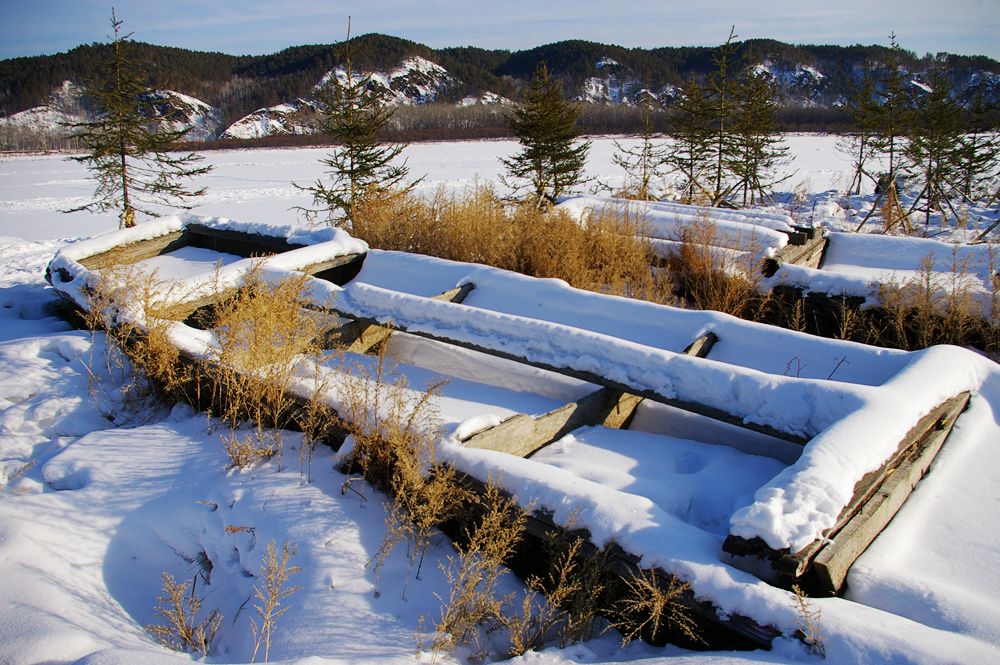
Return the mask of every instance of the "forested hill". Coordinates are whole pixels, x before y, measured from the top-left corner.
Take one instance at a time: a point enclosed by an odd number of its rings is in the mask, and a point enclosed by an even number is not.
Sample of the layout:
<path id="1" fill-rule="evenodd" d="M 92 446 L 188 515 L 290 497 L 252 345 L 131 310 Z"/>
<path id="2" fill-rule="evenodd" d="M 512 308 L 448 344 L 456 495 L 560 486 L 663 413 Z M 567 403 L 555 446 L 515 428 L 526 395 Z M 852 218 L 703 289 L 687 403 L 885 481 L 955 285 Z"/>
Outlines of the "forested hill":
<path id="1" fill-rule="evenodd" d="M 350 40 L 352 61 L 356 71 L 388 71 L 414 55 L 440 65 L 450 77 L 432 100 L 449 103 L 493 93 L 494 98 L 518 99 L 520 89 L 543 59 L 552 73 L 564 83 L 567 96 L 586 102 L 609 105 L 633 103 L 645 91 L 666 103 L 686 77 L 702 75 L 712 69 L 713 47 L 627 48 L 577 40 L 560 42 L 521 51 L 489 50 L 471 47 L 437 49 L 388 35 L 370 34 Z M 316 83 L 342 62 L 344 43 L 296 46 L 265 56 L 236 56 L 130 42 L 135 58 L 147 63 L 150 87 L 173 90 L 204 101 L 219 110 L 223 128 L 256 110 L 309 97 Z M 737 44 L 737 53 L 744 66 L 765 69 L 778 84 L 781 104 L 786 107 L 820 109 L 836 107 L 849 96 L 865 61 L 884 62 L 889 50 L 882 46 L 822 46 L 792 45 L 770 40 L 749 40 Z M 86 82 L 110 49 L 108 44 L 92 44 L 54 55 L 0 60 L 0 117 L 50 103 L 50 95 L 66 81 Z M 959 95 L 971 85 L 986 81 L 995 100 L 1000 82 L 1000 62 L 989 58 L 939 54 L 936 59 L 945 62 Z M 902 51 L 902 66 L 916 79 L 931 66 L 934 58 Z"/>

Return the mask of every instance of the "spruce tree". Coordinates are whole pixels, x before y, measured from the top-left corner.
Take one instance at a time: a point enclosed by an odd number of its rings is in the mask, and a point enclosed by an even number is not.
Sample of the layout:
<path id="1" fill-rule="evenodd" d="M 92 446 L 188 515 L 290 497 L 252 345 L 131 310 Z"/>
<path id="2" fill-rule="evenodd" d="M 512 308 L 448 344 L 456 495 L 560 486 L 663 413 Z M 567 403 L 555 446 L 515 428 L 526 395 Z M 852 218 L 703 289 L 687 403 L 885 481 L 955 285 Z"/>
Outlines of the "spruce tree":
<path id="1" fill-rule="evenodd" d="M 330 224 L 351 226 L 360 207 L 397 189 L 409 172 L 405 162 L 396 161 L 406 145 L 382 143 L 380 134 L 392 119 L 396 109 L 387 105 L 369 86 L 370 76 L 355 76 L 352 66 L 350 26 L 348 22 L 348 34 L 343 46 L 344 76 L 336 74 L 316 92 L 321 107 L 320 130 L 331 137 L 338 146 L 321 162 L 328 167 L 329 185 L 318 179 L 312 186 L 299 188 L 312 194 L 314 208 L 305 211 L 309 218 L 324 212 Z M 413 187 L 413 182 L 403 190 Z"/>
<path id="2" fill-rule="evenodd" d="M 767 195 L 774 184 L 775 169 L 786 161 L 788 151 L 778 130 L 776 91 L 774 83 L 764 76 L 750 72 L 743 76 L 734 89 L 734 109 L 730 130 L 732 135 L 730 154 L 726 156 L 726 166 L 735 186 L 732 192 L 741 194 L 742 206 L 752 205 Z"/>
<path id="3" fill-rule="evenodd" d="M 867 60 L 863 63 L 861 81 L 854 87 L 853 94 L 848 98 L 845 111 L 850 115 L 853 125 L 853 132 L 846 135 L 838 145 L 838 149 L 851 159 L 853 171 L 852 180 L 847 189 L 849 193 L 860 194 L 865 177 L 876 180 L 866 169 L 875 149 L 873 141 L 877 126 L 878 105 L 875 90 L 875 80 L 872 63 Z"/>
<path id="4" fill-rule="evenodd" d="M 977 84 L 967 114 L 968 129 L 962 140 L 960 163 L 955 184 L 962 198 L 970 202 L 978 198 L 989 198 L 996 199 L 998 193 L 988 191 L 991 184 L 995 187 L 997 176 L 997 168 L 1000 161 L 1000 136 L 994 130 L 994 125 L 991 121 L 990 114 L 996 111 L 996 102 L 987 103 L 986 80 L 980 79 Z"/>
<path id="5" fill-rule="evenodd" d="M 714 53 L 712 59 L 716 70 L 709 75 L 707 86 L 710 96 L 711 125 L 713 134 L 712 147 L 712 177 L 710 181 L 710 193 L 711 205 L 719 205 L 727 198 L 735 186 L 735 183 L 727 183 L 727 165 L 732 163 L 732 157 L 735 151 L 732 131 L 729 125 L 736 110 L 737 84 L 732 72 L 735 64 L 736 49 L 733 43 L 735 28 L 732 28 L 726 42 Z"/>
<path id="6" fill-rule="evenodd" d="M 952 209 L 950 199 L 955 189 L 952 183 L 956 182 L 960 174 L 963 161 L 963 147 L 966 131 L 965 114 L 952 97 L 952 88 L 942 64 L 938 63 L 929 73 L 927 84 L 930 89 L 916 100 L 913 127 L 904 153 L 908 163 L 908 171 L 921 188 L 913 206 L 924 200 L 925 219 L 929 221 L 931 213 L 936 210 L 945 213 L 944 205 Z"/>
<path id="7" fill-rule="evenodd" d="M 110 52 L 97 79 L 85 87 L 85 93 L 94 103 L 98 118 L 92 121 L 68 124 L 73 139 L 77 140 L 86 152 L 71 159 L 87 165 L 98 184 L 91 202 L 65 212 L 119 210 L 120 228 L 134 227 L 136 212 L 157 217 L 160 213 L 150 206 L 158 205 L 188 208 L 193 206 L 187 200 L 204 194 L 204 188 L 193 190 L 186 187 L 185 180 L 208 173 L 212 167 L 196 165 L 202 158 L 192 153 L 178 154 L 170 152 L 189 130 L 170 131 L 159 126 L 152 89 L 147 86 L 130 51 L 130 35 L 121 35 L 121 22 L 112 9 L 111 24 L 113 32 Z"/>
<path id="8" fill-rule="evenodd" d="M 896 179 L 903 164 L 901 159 L 905 148 L 906 138 L 911 132 L 913 122 L 911 99 L 909 92 L 909 78 L 903 70 L 903 52 L 893 32 L 890 36 L 890 49 L 881 80 L 880 101 L 875 118 L 875 144 L 886 160 L 887 168 L 887 184 L 894 189 L 896 185 Z"/>
<path id="9" fill-rule="evenodd" d="M 507 119 L 508 127 L 521 143 L 521 151 L 509 158 L 500 158 L 510 178 L 502 180 L 517 192 L 527 188 L 540 205 L 552 204 L 568 189 L 582 182 L 590 142 L 580 141 L 576 123 L 579 112 L 577 108 L 565 100 L 559 81 L 551 77 L 544 62 L 538 65 L 522 103 Z"/>
<path id="10" fill-rule="evenodd" d="M 615 140 L 616 153 L 612 157 L 614 163 L 625 170 L 628 180 L 624 188 L 627 196 L 640 200 L 654 200 L 653 182 L 664 178 L 670 153 L 669 146 L 663 143 L 657 143 L 658 134 L 653 125 L 652 110 L 648 101 L 644 101 L 641 105 L 641 126 L 639 135 L 640 143 L 637 147 L 627 147 Z"/>
<path id="11" fill-rule="evenodd" d="M 680 185 L 684 191 L 683 200 L 689 204 L 709 197 L 708 177 L 712 164 L 712 151 L 714 143 L 714 136 L 711 126 L 712 111 L 703 87 L 692 75 L 686 82 L 681 93 L 672 104 L 669 136 L 672 144 L 668 162 L 673 172 L 681 176 Z"/>

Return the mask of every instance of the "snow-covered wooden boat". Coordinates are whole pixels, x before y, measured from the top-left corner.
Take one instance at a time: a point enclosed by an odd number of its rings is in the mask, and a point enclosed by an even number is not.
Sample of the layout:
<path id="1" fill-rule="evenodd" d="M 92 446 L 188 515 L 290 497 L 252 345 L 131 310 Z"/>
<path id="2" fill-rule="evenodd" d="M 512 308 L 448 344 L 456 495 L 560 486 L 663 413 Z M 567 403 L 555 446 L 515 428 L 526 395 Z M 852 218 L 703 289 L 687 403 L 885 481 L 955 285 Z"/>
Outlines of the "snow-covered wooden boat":
<path id="1" fill-rule="evenodd" d="M 187 214 L 169 217 L 75 243 L 60 250 L 47 267 L 46 278 L 58 293 L 80 307 L 87 307 L 86 289 L 90 279 L 101 270 L 131 266 L 142 272 L 155 273 L 164 280 L 184 283 L 193 291 L 197 284 L 227 279 L 226 273 L 243 274 L 239 267 L 234 271 L 227 267 L 245 259 L 272 257 L 263 264 L 286 270 L 295 270 L 337 283 L 347 282 L 360 271 L 367 246 L 335 228 L 305 229 L 297 226 L 244 223 L 222 218 L 209 218 Z"/>
<path id="2" fill-rule="evenodd" d="M 339 230 L 292 232 L 258 245 L 287 250 L 263 258 L 270 275 L 312 273 L 308 288 L 315 307 L 332 315 L 328 338 L 337 340 L 362 362 L 376 343 L 388 344 L 388 354 L 416 386 L 431 374 L 450 379 L 435 400 L 443 422 L 440 458 L 477 483 L 493 478 L 534 513 L 528 531 L 540 542 L 555 529 L 583 529 L 593 547 L 610 551 L 622 577 L 641 567 L 689 581 L 693 589 L 685 601 L 718 645 L 766 646 L 779 631 L 728 605 L 733 593 L 765 594 L 748 572 L 783 587 L 798 584 L 818 594 L 840 591 L 850 566 L 888 522 L 931 463 L 975 389 L 977 355 L 949 346 L 908 353 L 818 338 L 710 312 L 689 311 L 573 289 L 561 281 L 536 279 L 492 268 L 401 253 L 371 250 Z M 173 273 L 188 285 L 180 311 L 188 314 L 249 274 L 246 256 L 256 253 L 245 225 L 220 224 L 187 217 L 71 245 L 58 252 L 48 268 L 52 286 L 82 307 L 87 303 L 81 295 L 96 272 L 119 260 L 159 262 L 172 255 L 184 265 Z M 177 252 L 207 237 L 248 244 L 244 253 L 219 266 Z M 181 315 L 173 327 L 187 354 L 198 357 L 205 335 L 189 333 Z M 317 368 L 336 376 L 344 367 Z"/>

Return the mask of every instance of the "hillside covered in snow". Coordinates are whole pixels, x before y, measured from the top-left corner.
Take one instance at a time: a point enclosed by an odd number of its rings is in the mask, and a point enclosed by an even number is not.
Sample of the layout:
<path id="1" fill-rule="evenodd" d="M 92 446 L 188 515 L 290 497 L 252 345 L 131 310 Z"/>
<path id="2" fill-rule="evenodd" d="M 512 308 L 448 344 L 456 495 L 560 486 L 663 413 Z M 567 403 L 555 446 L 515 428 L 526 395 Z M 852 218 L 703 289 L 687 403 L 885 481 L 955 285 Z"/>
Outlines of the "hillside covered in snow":
<path id="1" fill-rule="evenodd" d="M 440 103 L 452 108 L 517 100 L 538 63 L 545 61 L 551 73 L 563 83 L 566 97 L 596 107 L 633 106 L 642 101 L 669 106 L 688 77 L 702 77 L 712 69 L 713 47 L 626 48 L 584 41 L 565 41 L 516 52 L 469 47 L 433 49 L 418 43 L 373 33 L 352 39 L 354 75 L 370 77 L 369 88 L 389 104 L 406 107 Z M 171 97 L 162 115 L 183 118 L 194 127 L 191 139 L 250 138 L 284 134 L 307 134 L 315 131 L 313 99 L 316 87 L 346 76 L 341 44 L 293 47 L 268 56 L 229 56 L 135 43 L 136 52 L 159 76 L 152 86 Z M 736 61 L 775 84 L 781 106 L 829 122 L 860 80 L 865 62 L 886 62 L 890 50 L 882 46 L 793 46 L 770 40 L 750 40 L 736 44 Z M 86 103 L 74 93 L 100 60 L 105 45 L 95 44 L 60 54 L 0 61 L 0 129 L 9 133 L 53 133 L 60 122 L 86 114 Z M 1000 76 L 1000 64 L 988 57 L 941 55 L 958 98 L 966 102 L 981 85 L 995 97 Z M 920 86 L 933 61 L 902 50 L 901 65 L 914 86 Z"/>

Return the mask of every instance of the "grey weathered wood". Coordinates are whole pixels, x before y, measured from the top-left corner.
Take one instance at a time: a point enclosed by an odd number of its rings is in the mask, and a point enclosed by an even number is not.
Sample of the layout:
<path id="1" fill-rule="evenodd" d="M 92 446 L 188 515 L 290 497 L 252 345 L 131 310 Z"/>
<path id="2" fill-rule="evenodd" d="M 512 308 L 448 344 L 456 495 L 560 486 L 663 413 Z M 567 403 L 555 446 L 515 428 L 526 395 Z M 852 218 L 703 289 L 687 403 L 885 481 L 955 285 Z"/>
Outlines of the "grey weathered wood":
<path id="1" fill-rule="evenodd" d="M 174 251 L 188 244 L 189 236 L 185 231 L 177 231 L 165 235 L 117 246 L 110 250 L 80 259 L 79 263 L 84 267 L 90 270 L 100 270 L 115 266 L 128 265 L 169 252 Z"/>
<path id="2" fill-rule="evenodd" d="M 462 441 L 466 447 L 499 451 L 518 456 L 527 457 L 581 427 L 598 425 L 618 429 L 627 427 L 643 397 L 610 388 L 601 388 L 582 398 L 539 416 L 519 414 L 513 416 L 495 426 L 472 435 Z M 709 331 L 691 343 L 685 350 L 685 354 L 697 357 L 705 357 L 719 337 Z"/>
<path id="3" fill-rule="evenodd" d="M 796 553 L 772 550 L 760 539 L 747 540 L 730 534 L 723 545 L 723 551 L 731 556 L 730 563 L 772 581 L 786 585 L 802 580 L 804 588 L 810 593 L 831 594 L 840 592 L 850 567 L 885 527 L 927 470 L 949 434 L 957 418 L 966 407 L 970 398 L 969 392 L 964 392 L 942 403 L 918 421 L 901 441 L 894 455 L 883 465 L 867 474 L 856 483 L 853 498 L 841 512 L 834 526 L 824 532 L 823 536 Z"/>
<path id="4" fill-rule="evenodd" d="M 931 465 L 950 433 L 956 419 L 968 404 L 970 394 L 964 393 L 948 401 L 943 413 L 939 411 L 930 428 L 919 442 L 880 485 L 877 490 L 818 553 L 812 562 L 819 591 L 835 595 L 843 586 L 850 567 L 889 523 L 921 480 L 928 472 Z"/>
<path id="5" fill-rule="evenodd" d="M 767 277 L 773 275 L 781 265 L 787 263 L 814 268 L 818 268 L 823 257 L 828 239 L 819 233 L 816 237 L 805 239 L 803 245 L 789 244 L 777 251 L 774 256 L 766 259 L 763 264 L 762 271 Z"/>
<path id="6" fill-rule="evenodd" d="M 713 347 L 719 340 L 718 336 L 713 332 L 707 332 L 695 340 L 684 349 L 683 353 L 694 357 L 703 358 L 707 357 Z"/>
<path id="7" fill-rule="evenodd" d="M 369 321 L 354 320 L 339 330 L 329 332 L 324 346 L 328 344 L 337 346 L 351 353 L 363 354 L 367 353 L 385 341 L 393 332 L 392 328 L 380 325 Z M 456 303 L 462 303 L 475 287 L 474 283 L 467 283 L 461 286 L 450 289 L 433 297 L 432 299 Z"/>
<path id="8" fill-rule="evenodd" d="M 421 337 L 438 341 L 545 370 L 579 379 L 586 382 L 636 395 L 671 406 L 780 439 L 799 444 L 805 444 L 810 438 L 800 434 L 779 429 L 766 425 L 745 421 L 743 417 L 718 408 L 684 399 L 667 397 L 652 390 L 639 388 L 590 371 L 533 360 L 519 354 L 504 351 L 478 344 L 452 338 L 445 335 L 409 329 L 397 323 L 387 327 Z M 385 325 L 373 320 L 367 320 L 347 312 L 333 310 L 344 318 L 360 320 L 376 325 Z"/>
<path id="9" fill-rule="evenodd" d="M 185 300 L 172 304 L 169 310 L 169 318 L 176 320 L 185 320 L 198 310 L 212 305 L 238 291 L 238 288 L 223 289 L 198 298 Z M 314 264 L 304 267 L 299 271 L 308 274 L 313 274 L 331 269 L 332 267 L 343 266 L 358 260 L 364 255 L 356 254 L 345 254 Z"/>
<path id="10" fill-rule="evenodd" d="M 570 432 L 584 426 L 602 425 L 614 428 L 621 428 L 629 422 L 642 398 L 608 388 L 601 388 L 580 399 L 537 417 L 524 414 L 518 414 L 489 429 L 474 434 L 463 441 L 465 447 L 493 450 L 526 458 L 541 448 L 560 439 Z"/>

